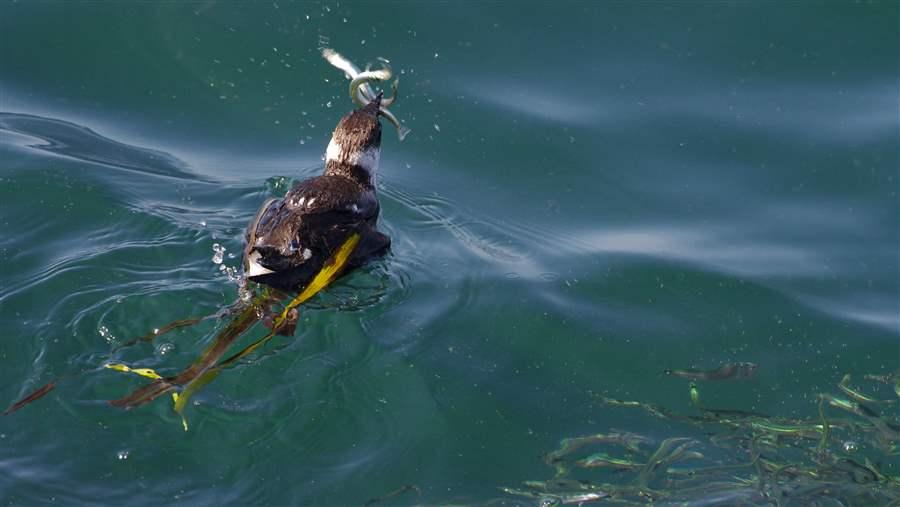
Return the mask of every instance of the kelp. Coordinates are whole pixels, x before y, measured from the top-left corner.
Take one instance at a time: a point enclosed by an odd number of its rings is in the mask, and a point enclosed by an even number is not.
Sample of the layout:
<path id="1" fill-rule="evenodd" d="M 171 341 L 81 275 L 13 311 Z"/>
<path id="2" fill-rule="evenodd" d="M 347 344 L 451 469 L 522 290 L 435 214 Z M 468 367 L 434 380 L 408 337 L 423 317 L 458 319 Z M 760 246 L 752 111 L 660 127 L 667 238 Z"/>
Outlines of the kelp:
<path id="1" fill-rule="evenodd" d="M 226 310 L 225 314 L 236 314 L 226 327 L 221 330 L 196 361 L 176 375 L 164 377 L 151 368 L 133 368 L 125 364 L 109 362 L 104 367 L 119 372 L 135 374 L 153 380 L 150 384 L 140 387 L 128 395 L 109 402 L 113 406 L 129 409 L 146 404 L 167 393 L 171 393 L 175 411 L 181 416 L 184 430 L 189 428 L 183 411 L 191 397 L 204 386 L 216 378 L 222 370 L 238 363 L 241 359 L 254 352 L 295 321 L 296 309 L 325 288 L 342 272 L 360 239 L 360 234 L 353 232 L 345 241 L 303 291 L 284 306 L 282 310 L 272 319 L 270 331 L 242 349 L 223 359 L 233 343 L 242 336 L 265 315 L 267 309 L 282 300 L 283 296 L 267 289 L 247 303 L 239 303 Z M 127 342 L 124 346 L 149 341 L 166 332 L 196 324 L 208 317 L 194 317 L 176 321 L 143 336 Z M 4 411 L 2 415 L 8 415 L 45 396 L 55 388 L 60 379 L 58 378 L 31 392 Z M 91 370 L 85 370 L 69 376 L 81 375 Z"/>
<path id="2" fill-rule="evenodd" d="M 54 380 L 33 391 L 18 401 L 14 403 L 4 411 L 2 415 L 8 415 L 37 400 L 43 397 L 52 391 L 56 386 L 57 380 Z"/>
<path id="3" fill-rule="evenodd" d="M 162 395 L 177 389 L 181 389 L 181 394 L 175 397 L 175 411 L 182 416 L 183 425 L 186 431 L 188 426 L 183 414 L 185 406 L 192 395 L 215 378 L 222 369 L 232 365 L 268 342 L 288 323 L 291 312 L 329 285 L 343 269 L 360 239 L 359 233 L 351 233 L 345 241 L 302 292 L 287 304 L 272 322 L 271 331 L 239 351 L 220 361 L 235 340 L 260 319 L 262 314 L 259 307 L 266 306 L 272 302 L 267 292 L 260 296 L 249 305 L 220 332 L 212 343 L 203 353 L 199 359 L 176 375 L 168 377 L 156 376 L 154 382 L 138 389 L 124 397 L 110 401 L 111 405 L 122 408 L 131 409 L 150 402 Z"/>
<path id="4" fill-rule="evenodd" d="M 212 316 L 207 316 L 203 317 L 191 317 L 174 321 L 160 328 L 157 328 L 146 334 L 128 341 L 113 349 L 113 353 L 125 348 L 144 342 L 150 342 L 163 335 L 175 330 L 192 326 Z"/>
<path id="5" fill-rule="evenodd" d="M 187 368 L 174 376 L 166 377 L 161 377 L 150 384 L 136 390 L 129 395 L 109 402 L 112 406 L 128 409 L 137 407 L 150 402 L 160 396 L 189 383 L 201 375 L 215 364 L 227 351 L 231 344 L 241 336 L 248 329 L 260 319 L 256 305 L 249 305 L 218 334 L 211 345 L 202 353 L 201 357 Z"/>
<path id="6" fill-rule="evenodd" d="M 693 413 L 681 413 L 653 403 L 604 397 L 598 398 L 607 409 L 640 410 L 656 419 L 667 421 L 667 429 L 686 424 L 697 429 L 691 436 L 671 436 L 660 441 L 647 435 L 618 431 L 562 439 L 558 448 L 544 455 L 544 463 L 554 468 L 553 479 L 523 481 L 521 487 L 500 487 L 501 491 L 541 506 L 598 502 L 620 505 L 646 505 L 654 502 L 669 505 L 822 505 L 900 505 L 900 478 L 889 473 L 883 462 L 896 454 L 900 433 L 896 412 L 880 413 L 875 407 L 894 406 L 849 387 L 849 375 L 836 386 L 842 394 L 817 393 L 818 415 L 807 419 L 776 417 L 740 409 L 717 409 L 701 405 L 697 380 L 711 380 L 694 375 L 699 370 L 691 370 L 689 392 Z M 883 383 L 894 383 L 897 373 L 881 378 L 863 377 Z"/>
<path id="7" fill-rule="evenodd" d="M 149 342 L 155 338 L 173 330 L 193 325 L 214 316 L 233 313 L 240 305 L 235 306 L 209 316 L 188 318 L 175 321 L 165 326 L 158 328 L 147 334 L 129 341 L 113 349 L 111 353 L 114 354 L 120 350 L 144 342 Z M 13 404 L 2 413 L 8 415 L 41 398 L 48 394 L 62 381 L 96 371 L 96 368 L 86 368 L 79 371 L 60 376 L 40 387 Z M 131 368 L 126 365 L 118 363 L 105 363 L 103 367 L 126 373 L 133 373 L 156 380 L 164 378 L 150 368 Z M 263 298 L 270 299 L 269 293 L 265 292 Z"/>

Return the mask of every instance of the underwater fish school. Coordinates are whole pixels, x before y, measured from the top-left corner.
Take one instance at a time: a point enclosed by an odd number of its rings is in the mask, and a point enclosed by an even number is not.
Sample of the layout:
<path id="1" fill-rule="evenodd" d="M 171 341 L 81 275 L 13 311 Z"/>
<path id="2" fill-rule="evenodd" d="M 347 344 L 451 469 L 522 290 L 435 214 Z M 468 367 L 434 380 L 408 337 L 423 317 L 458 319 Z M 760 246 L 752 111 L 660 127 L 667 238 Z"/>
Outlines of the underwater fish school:
<path id="1" fill-rule="evenodd" d="M 900 507 L 900 2 L 826 3 L 624 2 L 374 2 L 76 1 L 0 4 L 0 375 L 0 506 L 109 506 L 655 506 Z"/>

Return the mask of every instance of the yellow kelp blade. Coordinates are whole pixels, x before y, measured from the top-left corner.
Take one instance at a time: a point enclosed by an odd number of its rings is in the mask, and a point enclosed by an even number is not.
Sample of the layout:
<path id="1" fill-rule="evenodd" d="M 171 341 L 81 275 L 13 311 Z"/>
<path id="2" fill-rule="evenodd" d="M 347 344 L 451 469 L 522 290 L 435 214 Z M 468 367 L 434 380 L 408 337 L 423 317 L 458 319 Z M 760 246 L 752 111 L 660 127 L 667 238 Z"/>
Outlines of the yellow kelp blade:
<path id="1" fill-rule="evenodd" d="M 218 367 L 226 366 L 251 353 L 272 338 L 285 322 L 290 311 L 307 301 L 330 284 L 336 276 L 345 266 L 350 256 L 360 240 L 359 233 L 352 233 L 344 243 L 314 278 L 306 288 L 286 306 L 278 317 L 274 320 L 272 329 L 269 333 L 239 352 L 220 363 Z"/>
<path id="2" fill-rule="evenodd" d="M 173 392 L 174 404 L 174 408 L 181 418 L 184 431 L 188 431 L 188 425 L 186 417 L 183 413 L 188 401 L 194 393 L 216 378 L 221 370 L 216 368 L 206 372 L 186 386 L 179 396 Z"/>
<path id="3" fill-rule="evenodd" d="M 103 366 L 121 372 L 132 373 L 155 380 L 163 378 L 153 370 L 148 368 L 138 368 L 134 369 L 127 366 L 127 365 L 116 363 L 108 363 Z"/>
<path id="4" fill-rule="evenodd" d="M 342 245 L 303 291 L 289 303 L 281 315 L 282 323 L 286 317 L 288 311 L 303 303 L 330 284 L 338 273 L 344 268 L 352 253 L 358 244 L 361 238 L 358 233 L 352 232 Z"/>
<path id="5" fill-rule="evenodd" d="M 131 368 L 126 365 L 119 363 L 108 363 L 104 365 L 104 367 L 118 371 L 128 373 L 133 373 L 138 375 L 156 380 L 164 378 L 158 374 L 155 370 L 148 368 Z M 177 403 L 178 399 L 178 393 L 174 392 L 172 394 L 173 401 Z"/>
<path id="6" fill-rule="evenodd" d="M 274 319 L 271 331 L 242 350 L 206 371 L 185 386 L 180 395 L 175 398 L 175 411 L 181 415 L 184 428 L 187 432 L 188 426 L 183 411 L 192 395 L 214 379 L 222 369 L 251 353 L 271 339 L 284 324 L 290 311 L 307 301 L 330 284 L 346 265 L 351 255 L 361 239 L 359 233 L 353 232 L 300 294 L 288 303 L 280 314 Z"/>

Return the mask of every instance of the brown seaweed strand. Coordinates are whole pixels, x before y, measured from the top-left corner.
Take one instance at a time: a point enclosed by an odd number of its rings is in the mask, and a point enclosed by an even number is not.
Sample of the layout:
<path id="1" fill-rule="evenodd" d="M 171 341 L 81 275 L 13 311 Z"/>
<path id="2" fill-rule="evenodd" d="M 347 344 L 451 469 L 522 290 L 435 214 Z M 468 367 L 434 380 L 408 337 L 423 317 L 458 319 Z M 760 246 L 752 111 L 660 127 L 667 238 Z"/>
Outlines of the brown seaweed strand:
<path id="1" fill-rule="evenodd" d="M 56 385 L 56 379 L 39 388 L 12 405 L 5 410 L 2 415 L 8 415 L 20 409 L 28 404 L 41 398 L 53 390 Z"/>
<path id="2" fill-rule="evenodd" d="M 257 311 L 256 305 L 248 305 L 216 338 L 213 343 L 196 362 L 175 376 L 163 378 L 134 391 L 129 395 L 109 402 L 113 406 L 128 409 L 143 405 L 170 391 L 178 386 L 185 385 L 200 376 L 217 362 L 225 353 L 232 343 L 260 318 Z"/>

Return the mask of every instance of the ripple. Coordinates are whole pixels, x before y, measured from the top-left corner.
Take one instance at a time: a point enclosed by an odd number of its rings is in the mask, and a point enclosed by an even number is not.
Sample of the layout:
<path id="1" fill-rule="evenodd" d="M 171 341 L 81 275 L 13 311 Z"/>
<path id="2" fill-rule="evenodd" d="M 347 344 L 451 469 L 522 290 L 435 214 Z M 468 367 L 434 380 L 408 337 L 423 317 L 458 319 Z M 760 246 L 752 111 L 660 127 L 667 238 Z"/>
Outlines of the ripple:
<path id="1" fill-rule="evenodd" d="M 515 262 L 521 260 L 521 256 L 486 236 L 475 233 L 471 225 L 474 221 L 467 223 L 458 216 L 458 207 L 451 201 L 433 194 L 429 196 L 417 195 L 399 188 L 387 187 L 381 192 L 389 198 L 405 206 L 409 210 L 426 218 L 425 222 L 420 220 L 419 225 L 439 227 L 449 232 L 471 252 L 481 257 L 506 262 Z"/>
<path id="2" fill-rule="evenodd" d="M 868 271 L 860 268 L 856 260 L 864 252 L 854 245 L 844 243 L 840 238 L 862 231 L 878 230 L 875 215 L 860 212 L 850 213 L 839 203 L 774 203 L 746 216 L 718 224 L 714 222 L 656 222 L 651 225 L 607 226 L 584 229 L 565 227 L 552 228 L 513 219 L 478 218 L 449 199 L 432 194 L 426 195 L 396 188 L 387 188 L 384 194 L 426 220 L 416 220 L 403 234 L 423 226 L 447 232 L 471 253 L 495 266 L 484 275 L 509 279 L 523 278 L 553 285 L 562 278 L 557 266 L 598 256 L 625 256 L 632 259 L 653 258 L 741 279 L 749 279 L 840 320 L 850 320 L 887 329 L 896 330 L 898 321 L 893 303 L 896 297 L 889 285 L 879 292 L 882 296 L 871 305 L 859 305 L 857 296 L 833 291 L 825 296 L 814 288 L 832 274 L 867 276 Z M 895 250 L 870 244 L 864 254 L 882 258 L 888 267 Z M 554 307 L 562 295 L 545 295 Z M 558 308 L 573 308 L 579 305 L 570 301 Z M 416 253 L 404 252 L 404 259 L 417 258 Z M 799 280 L 809 280 L 810 287 L 800 287 Z M 646 315 L 637 320 L 646 322 L 653 317 Z M 423 266 L 416 277 L 423 277 Z M 606 321 L 622 320 L 609 316 Z"/>
<path id="3" fill-rule="evenodd" d="M 203 153 L 185 135 L 183 158 L 111 140 L 91 128 L 39 116 L 1 114 L 2 145 L 14 158 L 3 174 L 4 219 L 14 233 L 0 235 L 6 277 L 0 287 L 0 316 L 8 335 L 6 393 L 18 393 L 52 373 L 84 369 L 88 373 L 28 413 L 0 465 L 18 493 L 13 503 L 107 503 L 139 505 L 165 501 L 183 503 L 346 503 L 368 487 L 409 477 L 438 499 L 495 486 L 530 465 L 521 456 L 537 454 L 538 440 L 555 440 L 579 425 L 601 432 L 610 418 L 581 403 L 587 390 L 658 395 L 662 386 L 647 374 L 664 361 L 712 361 L 740 356 L 759 361 L 772 375 L 759 389 L 787 406 L 833 373 L 820 357 L 847 354 L 842 343 L 862 357 L 874 346 L 891 352 L 896 341 L 896 213 L 892 159 L 868 149 L 896 138 L 896 88 L 854 77 L 847 84 L 753 81 L 753 70 L 719 80 L 704 73 L 702 87 L 656 81 L 683 77 L 697 69 L 626 58 L 602 65 L 559 60 L 557 77 L 515 80 L 528 72 L 445 67 L 444 62 L 474 50 L 463 41 L 431 65 L 406 68 L 411 118 L 428 127 L 396 151 L 415 163 L 404 180 L 385 178 L 381 225 L 393 238 L 393 253 L 344 279 L 303 309 L 297 337 L 280 337 L 199 393 L 189 411 L 192 432 L 184 434 L 168 400 L 128 413 L 112 412 L 102 401 L 123 394 L 141 381 L 98 368 L 112 348 L 96 332 L 102 326 L 121 341 L 177 318 L 210 313 L 235 299 L 234 289 L 208 260 L 213 243 L 239 253 L 243 228 L 266 195 L 283 195 L 293 179 L 321 171 L 317 153 L 294 153 L 296 145 L 268 151 L 274 133 L 254 126 L 280 119 L 295 139 L 298 121 L 327 139 L 327 131 L 298 116 L 266 70 L 316 54 L 270 50 L 205 54 L 187 26 L 161 12 L 155 19 L 168 54 L 214 96 L 236 83 L 229 105 L 237 135 L 262 156 L 226 141 Z M 123 360 L 172 372 L 196 359 L 228 319 L 210 319 L 158 342 L 117 352 Z M 244 16 L 228 17 L 229 6 L 203 11 L 240 40 Z M 443 92 L 466 111 L 424 104 Z M 272 34 L 301 33 L 279 12 Z M 199 45 L 183 63 L 180 42 Z M 163 112 L 196 113 L 195 104 Z M 219 110 L 197 122 L 221 122 Z M 201 167 L 218 181 L 193 174 Z M 246 340 L 266 332 L 256 325 Z"/>
<path id="4" fill-rule="evenodd" d="M 29 138 L 40 139 L 41 143 L 29 143 L 27 147 L 47 153 L 80 161 L 100 164 L 110 168 L 134 171 L 145 174 L 192 180 L 201 178 L 189 171 L 183 163 L 165 152 L 134 146 L 118 142 L 103 136 L 86 127 L 62 120 L 24 114 L 0 113 L 0 131 L 12 132 Z"/>

